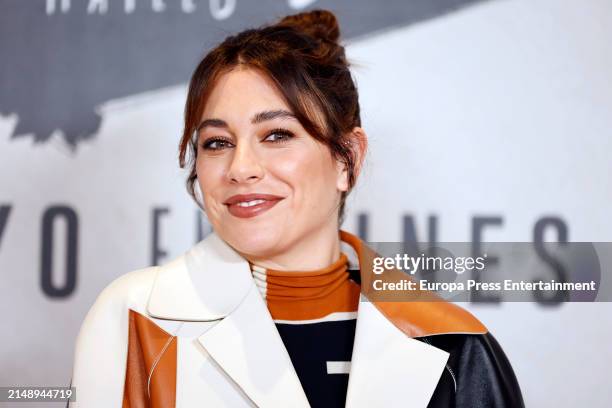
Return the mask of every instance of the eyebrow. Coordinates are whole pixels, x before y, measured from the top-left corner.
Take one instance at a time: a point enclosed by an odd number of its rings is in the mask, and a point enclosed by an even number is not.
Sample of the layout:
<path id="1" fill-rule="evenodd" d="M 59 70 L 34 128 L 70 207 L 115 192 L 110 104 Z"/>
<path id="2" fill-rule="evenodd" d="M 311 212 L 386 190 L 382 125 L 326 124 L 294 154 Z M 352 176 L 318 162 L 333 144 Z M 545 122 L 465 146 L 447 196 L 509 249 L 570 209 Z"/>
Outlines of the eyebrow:
<path id="1" fill-rule="evenodd" d="M 286 110 L 275 110 L 263 111 L 256 114 L 251 118 L 251 123 L 256 124 L 275 119 L 279 118 L 288 119 L 297 119 L 294 114 Z M 229 128 L 228 124 L 224 120 L 215 118 L 203 120 L 197 127 L 196 132 L 201 131 L 204 127 L 208 127 Z"/>

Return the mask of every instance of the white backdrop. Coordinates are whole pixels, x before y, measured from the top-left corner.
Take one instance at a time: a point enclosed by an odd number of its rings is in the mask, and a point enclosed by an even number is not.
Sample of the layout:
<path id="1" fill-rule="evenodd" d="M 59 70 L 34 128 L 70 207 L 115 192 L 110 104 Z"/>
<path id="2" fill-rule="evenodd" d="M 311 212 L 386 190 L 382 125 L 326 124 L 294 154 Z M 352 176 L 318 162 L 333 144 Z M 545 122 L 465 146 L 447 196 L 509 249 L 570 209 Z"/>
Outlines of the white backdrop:
<path id="1" fill-rule="evenodd" d="M 370 150 L 365 169 L 348 204 L 345 230 L 357 231 L 357 214 L 368 214 L 370 241 L 400 241 L 402 215 L 413 215 L 421 239 L 426 239 L 427 216 L 437 215 L 439 241 L 470 241 L 473 216 L 499 216 L 504 224 L 486 231 L 485 241 L 531 241 L 534 224 L 544 216 L 560 217 L 568 227 L 570 241 L 612 241 L 612 217 L 608 214 L 612 197 L 612 42 L 612 3 L 606 0 L 500 0 L 480 4 L 412 26 L 394 29 L 351 40 L 347 48 L 360 92 L 364 126 L 370 138 Z M 68 149 L 58 130 L 50 143 L 34 144 L 30 138 L 10 139 L 19 115 L 0 116 L 0 206 L 10 207 L 4 230 L 0 230 L 0 305 L 5 315 L 0 354 L 0 385 L 67 385 L 70 379 L 74 340 L 85 313 L 103 287 L 120 274 L 151 264 L 154 209 L 168 209 L 159 216 L 158 246 L 167 252 L 159 261 L 169 260 L 196 242 L 197 210 L 184 191 L 184 174 L 178 168 L 176 154 L 186 90 L 184 85 L 109 101 L 98 107 L 103 120 L 96 138 L 80 144 L 76 152 Z M 612 306 L 608 304 L 565 304 L 552 309 L 525 302 L 492 306 L 468 305 L 500 341 L 512 362 L 529 407 L 607 407 L 612 396 L 608 368 L 612 360 Z M 40 282 L 43 215 L 53 206 L 71 207 L 78 216 L 77 288 L 69 298 L 55 299 L 44 295 Z M 67 230 L 60 219 L 55 228 L 54 271 L 62 271 Z M 56 274 L 53 282 L 61 287 L 63 274 Z"/>

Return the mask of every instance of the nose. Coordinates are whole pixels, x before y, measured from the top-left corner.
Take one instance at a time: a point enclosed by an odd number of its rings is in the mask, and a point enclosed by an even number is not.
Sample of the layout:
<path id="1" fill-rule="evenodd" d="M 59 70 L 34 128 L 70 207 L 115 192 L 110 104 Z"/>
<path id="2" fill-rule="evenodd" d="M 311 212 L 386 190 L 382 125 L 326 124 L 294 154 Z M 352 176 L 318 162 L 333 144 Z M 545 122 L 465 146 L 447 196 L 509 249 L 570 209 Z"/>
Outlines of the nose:
<path id="1" fill-rule="evenodd" d="M 228 180 L 233 183 L 243 183 L 256 181 L 262 178 L 264 171 L 256 151 L 249 142 L 245 141 L 237 144 L 233 152 L 233 156 L 227 173 Z"/>

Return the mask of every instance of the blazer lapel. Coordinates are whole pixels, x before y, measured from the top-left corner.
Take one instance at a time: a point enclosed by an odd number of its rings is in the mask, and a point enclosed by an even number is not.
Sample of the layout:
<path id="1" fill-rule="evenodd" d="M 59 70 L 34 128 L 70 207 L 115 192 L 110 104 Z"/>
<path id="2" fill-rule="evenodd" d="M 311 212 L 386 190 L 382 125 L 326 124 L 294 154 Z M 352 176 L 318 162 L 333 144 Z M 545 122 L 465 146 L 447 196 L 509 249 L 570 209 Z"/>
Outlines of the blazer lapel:
<path id="1" fill-rule="evenodd" d="M 362 296 L 358 309 L 356 330 L 347 395 L 346 406 L 351 408 L 379 406 L 390 407 L 426 407 L 435 389 L 449 356 L 447 352 L 409 337 L 392 323 L 370 302 Z"/>
<path id="2" fill-rule="evenodd" d="M 289 356 L 261 295 L 254 283 L 249 292 L 242 302 L 231 314 L 200 336 L 198 340 L 212 357 L 257 406 L 266 407 L 278 406 L 309 407 L 309 404 Z"/>
<path id="3" fill-rule="evenodd" d="M 307 399 L 289 356 L 266 305 L 253 280 L 248 262 L 213 232 L 182 256 L 160 268 L 152 289 L 147 308 L 149 315 L 155 318 L 191 322 L 207 322 L 205 332 L 196 334 L 197 340 L 215 361 L 233 380 L 253 403 L 263 407 L 276 406 L 309 407 Z"/>
<path id="4" fill-rule="evenodd" d="M 252 278 L 248 263 L 213 232 L 183 256 L 160 268 L 151 292 L 147 308 L 150 315 L 162 319 L 212 323 L 203 334 L 196 335 L 198 341 L 255 405 L 264 407 L 275 406 L 309 407 L 309 403 L 284 345 L 266 305 Z M 376 304 L 368 302 L 363 294 L 358 309 L 357 322 L 346 403 L 346 407 L 393 406 L 425 407 L 434 391 L 448 358 L 449 353 L 411 338 L 387 317 Z M 344 239 L 349 240 L 356 250 L 364 283 L 364 249 L 357 237 L 342 232 Z"/>

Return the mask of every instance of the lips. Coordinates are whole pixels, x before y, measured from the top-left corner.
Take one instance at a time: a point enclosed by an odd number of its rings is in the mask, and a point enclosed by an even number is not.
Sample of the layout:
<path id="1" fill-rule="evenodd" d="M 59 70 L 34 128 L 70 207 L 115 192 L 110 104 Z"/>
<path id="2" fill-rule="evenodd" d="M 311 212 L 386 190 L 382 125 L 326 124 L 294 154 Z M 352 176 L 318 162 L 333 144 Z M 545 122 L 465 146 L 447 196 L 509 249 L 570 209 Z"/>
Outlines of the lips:
<path id="1" fill-rule="evenodd" d="M 268 194 L 256 194 L 241 194 L 232 196 L 223 203 L 228 206 L 229 212 L 233 215 L 240 218 L 248 218 L 260 215 L 274 206 L 285 197 Z M 262 201 L 253 205 L 245 206 L 239 204 L 244 203 L 252 202 Z"/>

